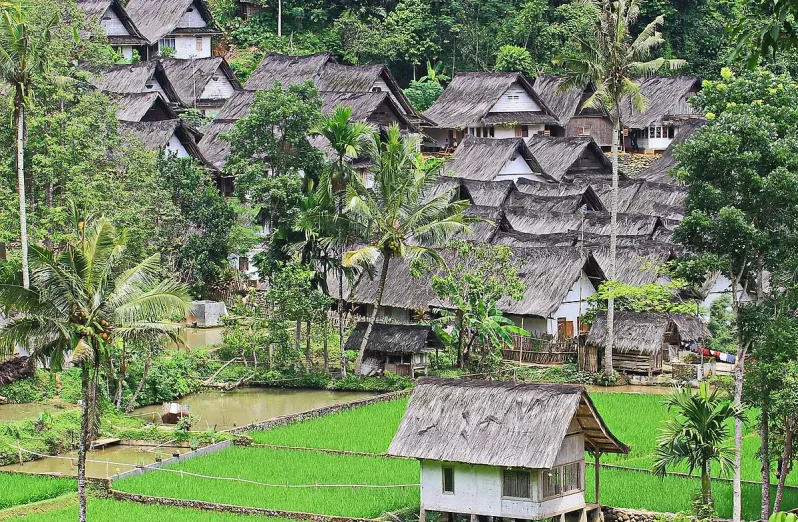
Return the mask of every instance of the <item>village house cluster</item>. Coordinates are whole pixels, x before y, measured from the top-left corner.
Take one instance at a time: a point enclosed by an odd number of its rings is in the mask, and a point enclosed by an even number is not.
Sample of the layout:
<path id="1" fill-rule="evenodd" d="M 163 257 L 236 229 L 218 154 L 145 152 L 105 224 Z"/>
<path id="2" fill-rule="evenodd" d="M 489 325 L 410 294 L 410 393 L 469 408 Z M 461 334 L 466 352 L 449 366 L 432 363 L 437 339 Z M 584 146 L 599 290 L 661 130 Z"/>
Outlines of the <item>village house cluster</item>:
<path id="1" fill-rule="evenodd" d="M 164 149 L 197 159 L 213 173 L 221 192 L 231 196 L 235 177 L 224 172 L 231 144 L 220 137 L 249 113 L 256 91 L 310 80 L 317 86 L 327 114 L 342 105 L 352 107 L 352 120 L 369 122 L 380 130 L 397 123 L 404 132 L 422 134 L 423 152 L 447 158 L 442 176 L 430 196 L 454 189 L 456 197 L 471 202 L 468 213 L 484 219 L 474 225 L 470 240 L 508 246 L 513 249 L 526 290 L 522 299 L 500 303 L 502 311 L 536 338 L 565 344 L 589 328 L 580 321 L 588 306 L 586 301 L 606 278 L 609 259 L 611 165 L 607 157 L 613 130 L 606 111 L 582 107 L 592 88 L 561 90 L 562 78 L 544 75 L 531 79 L 520 73 L 457 72 L 438 100 L 423 114 L 413 108 L 386 65 L 353 66 L 339 63 L 330 52 L 298 57 L 269 52 L 243 86 L 223 58 L 211 56 L 211 37 L 218 33 L 204 0 L 132 0 L 124 6 L 119 0 L 79 0 L 79 4 L 105 31 L 111 45 L 134 62 L 91 73 L 94 85 L 115 100 L 121 126 L 152 149 Z M 656 269 L 678 253 L 671 234 L 683 217 L 687 189 L 667 173 L 675 162 L 672 150 L 704 122 L 687 101 L 699 91 L 702 83 L 694 76 L 640 78 L 641 92 L 649 103 L 643 112 L 636 111 L 627 100 L 621 106 L 624 152 L 661 154 L 654 163 L 635 175 L 621 171 L 617 281 L 637 285 L 666 280 Z M 656 373 L 684 346 L 709 336 L 701 320 L 657 314 L 636 314 L 619 317 L 615 343 L 618 371 Z M 426 278 L 411 278 L 406 259 L 393 258 L 380 316 L 387 331 L 413 322 L 415 310 L 442 307 Z M 424 369 L 430 345 L 425 334 L 416 331 L 404 354 L 392 349 L 375 354 L 368 371 L 383 371 L 389 364 L 411 374 Z M 712 275 L 705 286 L 688 296 L 707 309 L 711 302 L 730 291 L 728 279 Z M 362 282 L 347 300 L 365 316 L 375 304 L 378 277 Z M 180 116 L 190 110 L 214 119 L 201 130 L 188 125 Z M 258 279 L 250 255 L 230 259 L 250 279 Z M 358 158 L 353 165 L 369 187 L 368 158 Z M 504 355 L 523 361 L 533 356 L 518 345 Z M 595 325 L 588 338 L 594 350 L 606 343 Z M 313 145 L 329 153 L 329 144 L 316 137 Z M 544 362 L 557 362 L 551 351 Z"/>

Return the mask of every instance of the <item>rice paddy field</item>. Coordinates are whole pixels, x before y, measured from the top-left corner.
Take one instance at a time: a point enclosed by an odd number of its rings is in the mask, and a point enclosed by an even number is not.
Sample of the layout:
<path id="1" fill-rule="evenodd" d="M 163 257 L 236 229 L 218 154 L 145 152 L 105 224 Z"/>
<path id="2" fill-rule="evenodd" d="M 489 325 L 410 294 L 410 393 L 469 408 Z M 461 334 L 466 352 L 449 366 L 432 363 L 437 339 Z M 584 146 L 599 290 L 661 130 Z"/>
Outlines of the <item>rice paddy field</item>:
<path id="1" fill-rule="evenodd" d="M 373 518 L 385 513 L 419 505 L 419 491 L 417 487 L 372 489 L 344 487 L 328 488 L 286 488 L 281 485 L 317 484 L 353 485 L 364 484 L 417 484 L 419 479 L 419 466 L 416 461 L 385 458 L 326 454 L 321 452 L 262 448 L 231 448 L 220 452 L 172 465 L 170 469 L 219 477 L 232 477 L 279 485 L 275 487 L 187 476 L 161 471 L 157 471 L 114 482 L 115 489 L 139 494 L 196 500 L 228 504 L 342 516 Z"/>
<path id="2" fill-rule="evenodd" d="M 28 504 L 57 497 L 76 490 L 76 482 L 70 479 L 19 474 L 5 473 L 0 473 L 0 510 L 20 505 Z"/>
<path id="3" fill-rule="evenodd" d="M 284 519 L 203 511 L 189 509 L 132 503 L 100 499 L 90 499 L 88 507 L 88 518 L 93 522 L 125 522 L 137 520 L 142 521 L 175 522 L 289 522 Z M 72 522 L 78 519 L 77 501 L 73 501 L 71 506 L 50 511 L 33 511 L 29 513 L 21 514 L 16 518 L 12 516 L 9 520 L 24 520 L 28 522 Z"/>

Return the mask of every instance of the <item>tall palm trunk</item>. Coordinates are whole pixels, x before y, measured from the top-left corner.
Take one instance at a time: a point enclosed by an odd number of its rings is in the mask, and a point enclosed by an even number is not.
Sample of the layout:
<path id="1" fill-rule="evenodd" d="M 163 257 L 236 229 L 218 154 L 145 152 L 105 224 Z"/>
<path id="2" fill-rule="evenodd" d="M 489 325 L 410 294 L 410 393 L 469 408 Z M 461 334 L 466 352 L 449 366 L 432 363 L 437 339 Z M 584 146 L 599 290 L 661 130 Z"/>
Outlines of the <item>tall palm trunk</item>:
<path id="1" fill-rule="evenodd" d="M 28 237 L 27 226 L 26 193 L 24 167 L 25 130 L 24 109 L 24 101 L 21 87 L 17 86 L 17 90 L 15 100 L 15 114 L 17 135 L 16 138 L 16 160 L 20 218 L 20 237 L 22 253 L 22 263 L 23 285 L 26 289 L 30 287 L 30 283 L 28 259 Z"/>
<path id="2" fill-rule="evenodd" d="M 612 181 L 611 204 L 610 261 L 607 277 L 610 281 L 614 281 L 616 276 L 616 259 L 618 226 L 617 222 L 619 191 L 619 162 L 618 153 L 620 130 L 620 121 L 619 108 L 616 103 L 613 129 L 612 152 Z M 606 378 L 610 379 L 614 376 L 613 359 L 614 337 L 614 323 L 615 301 L 612 294 L 608 297 L 607 312 L 607 339 L 605 351 L 604 369 Z"/>
<path id="3" fill-rule="evenodd" d="M 338 288 L 339 292 L 338 307 L 338 331 L 340 354 L 341 377 L 346 377 L 347 371 L 347 365 L 345 349 L 344 334 L 344 318 L 345 306 L 343 290 L 343 286 L 344 270 L 339 263 L 338 272 Z M 341 193 L 336 196 L 336 217 L 340 219 L 341 217 L 343 205 Z M 341 249 L 341 258 L 343 255 L 343 246 Z"/>
<path id="4" fill-rule="evenodd" d="M 457 361 L 457 367 L 461 369 L 465 369 L 465 360 L 463 355 L 464 345 L 466 333 L 464 326 L 464 313 L 462 310 L 458 310 L 456 314 L 457 322 L 459 326 L 458 330 L 457 349 L 456 359 Z"/>
<path id="5" fill-rule="evenodd" d="M 709 461 L 702 463 L 701 476 L 701 497 L 703 502 L 705 506 L 711 506 L 713 501 L 712 501 L 711 478 L 710 471 L 711 469 Z"/>
<path id="6" fill-rule="evenodd" d="M 85 361 L 82 366 L 81 375 L 81 395 L 83 400 L 81 418 L 81 428 L 78 453 L 78 484 L 79 506 L 79 522 L 86 522 L 87 517 L 86 512 L 86 478 L 85 467 L 86 457 L 90 427 L 89 410 L 89 402 L 90 398 L 89 385 L 89 368 Z"/>
<path id="7" fill-rule="evenodd" d="M 769 441 L 769 402 L 766 396 L 762 406 L 760 417 L 760 429 L 761 443 L 760 450 L 762 487 L 761 518 L 763 521 L 768 519 L 770 515 L 770 492 L 771 486 L 770 479 L 771 471 Z"/>
<path id="8" fill-rule="evenodd" d="M 774 504 L 773 511 L 777 512 L 781 511 L 781 508 L 785 486 L 785 481 L 790 469 L 790 461 L 792 454 L 793 431 L 789 422 L 787 422 L 785 428 L 784 449 L 781 461 L 781 466 L 779 472 L 779 479 Z"/>
<path id="9" fill-rule="evenodd" d="M 385 288 L 391 255 L 389 251 L 383 252 L 383 261 L 379 284 L 376 295 L 376 300 L 374 308 L 368 322 L 359 350 L 355 368 L 355 373 L 360 375 L 360 370 L 362 363 L 365 350 L 368 342 L 381 305 L 384 289 Z"/>
<path id="10" fill-rule="evenodd" d="M 130 400 L 126 408 L 125 412 L 130 413 L 133 411 L 135 403 L 146 381 L 151 365 L 152 359 L 151 355 L 147 357 L 143 371 L 142 376 L 133 395 Z"/>

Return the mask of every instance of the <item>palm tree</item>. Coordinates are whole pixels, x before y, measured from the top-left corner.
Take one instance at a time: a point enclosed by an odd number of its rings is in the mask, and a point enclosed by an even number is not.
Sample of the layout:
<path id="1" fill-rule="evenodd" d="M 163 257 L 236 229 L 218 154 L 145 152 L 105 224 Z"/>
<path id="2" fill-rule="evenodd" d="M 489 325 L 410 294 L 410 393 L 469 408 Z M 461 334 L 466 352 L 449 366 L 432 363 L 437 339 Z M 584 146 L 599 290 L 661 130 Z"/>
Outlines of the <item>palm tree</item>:
<path id="1" fill-rule="evenodd" d="M 351 122 L 352 107 L 338 106 L 332 115 L 325 116 L 318 126 L 311 130 L 310 135 L 325 138 L 335 153 L 335 161 L 329 163 L 323 173 L 318 188 L 320 205 L 335 201 L 335 213 L 333 217 L 338 226 L 336 228 L 336 240 L 329 243 L 338 245 L 339 254 L 343 254 L 349 234 L 347 221 L 343 215 L 344 196 L 349 185 L 360 185 L 360 180 L 350 163 L 360 156 L 366 139 L 374 130 L 370 124 L 363 122 Z M 344 325 L 345 303 L 343 291 L 343 282 L 345 274 L 341 263 L 338 265 L 338 305 L 340 361 L 342 376 L 346 376 L 346 359 L 344 347 Z"/>
<path id="2" fill-rule="evenodd" d="M 562 67 L 565 75 L 565 81 L 560 85 L 563 91 L 593 85 L 596 91 L 584 102 L 583 107 L 593 107 L 599 110 L 607 110 L 613 123 L 610 264 L 607 274 L 609 281 L 616 278 L 617 220 L 619 193 L 618 155 L 619 139 L 622 126 L 620 108 L 622 102 L 629 100 L 636 111 L 645 110 L 646 101 L 641 94 L 639 86 L 634 79 L 638 77 L 652 75 L 662 70 L 676 70 L 686 62 L 676 59 L 652 58 L 652 51 L 663 44 L 664 40 L 657 30 L 665 21 L 660 15 L 647 25 L 635 38 L 632 34 L 632 29 L 638 18 L 641 0 L 590 0 L 599 13 L 599 22 L 588 38 L 578 40 L 578 51 L 573 54 L 555 57 L 553 63 Z M 607 321 L 607 346 L 605 352 L 605 372 L 608 378 L 614 377 L 613 362 L 614 297 L 608 298 Z"/>
<path id="3" fill-rule="evenodd" d="M 346 211 L 351 217 L 352 222 L 362 225 L 368 245 L 346 252 L 343 257 L 343 265 L 348 266 L 374 265 L 381 256 L 382 262 L 375 304 L 360 346 L 356 364 L 356 373 L 360 368 L 364 353 L 381 304 L 391 257 L 406 257 L 413 258 L 424 256 L 440 262 L 440 257 L 434 249 L 422 245 L 444 244 L 456 234 L 469 231 L 463 212 L 468 205 L 466 201 L 452 201 L 453 193 L 445 193 L 429 200 L 424 197 L 431 185 L 440 175 L 439 165 L 425 163 L 418 152 L 421 138 L 417 135 L 403 136 L 395 123 L 387 130 L 384 143 L 376 133 L 369 138 L 365 151 L 374 164 L 372 170 L 375 182 L 373 189 L 359 191 L 351 186 Z"/>
<path id="4" fill-rule="evenodd" d="M 31 245 L 31 287 L 27 289 L 13 284 L 0 284 L 0 304 L 19 314 L 0 330 L 0 354 L 12 353 L 16 345 L 34 346 L 32 357 L 43 362 L 49 359 L 51 368 L 60 369 L 67 357 L 71 355 L 70 362 L 82 368 L 82 415 L 78 459 L 78 485 L 80 522 L 86 521 L 85 462 L 95 414 L 98 372 L 114 340 L 139 343 L 160 343 L 165 336 L 179 342 L 177 325 L 159 321 L 175 314 L 186 314 L 189 298 L 184 286 L 175 282 L 158 280 L 160 269 L 159 254 L 155 254 L 138 264 L 124 270 L 133 261 L 126 257 L 124 235 L 118 234 L 107 219 L 101 218 L 89 225 L 79 220 L 77 230 L 78 239 L 59 252 Z"/>
<path id="5" fill-rule="evenodd" d="M 676 415 L 665 421 L 658 438 L 652 472 L 663 478 L 668 468 L 685 462 L 689 466 L 689 473 L 699 469 L 701 476 L 701 499 L 704 507 L 712 507 L 711 476 L 711 463 L 717 463 L 720 474 L 727 471 L 734 466 L 735 449 L 727 444 L 730 420 L 744 418 L 743 410 L 729 401 L 719 397 L 717 390 L 710 390 L 709 383 L 703 382 L 697 394 L 688 389 L 677 389 L 667 399 L 664 404 L 670 411 L 675 410 Z"/>
<path id="6" fill-rule="evenodd" d="M 28 22 L 26 10 L 18 0 L 15 4 L 5 5 L 0 18 L 0 79 L 14 89 L 13 107 L 16 132 L 16 162 L 19 199 L 23 286 L 29 289 L 30 281 L 28 259 L 28 242 L 24 163 L 25 135 L 25 106 L 31 99 L 33 85 L 37 76 L 45 74 L 48 70 L 45 52 L 50 40 L 50 30 L 59 22 L 56 16 L 39 27 L 35 27 Z"/>

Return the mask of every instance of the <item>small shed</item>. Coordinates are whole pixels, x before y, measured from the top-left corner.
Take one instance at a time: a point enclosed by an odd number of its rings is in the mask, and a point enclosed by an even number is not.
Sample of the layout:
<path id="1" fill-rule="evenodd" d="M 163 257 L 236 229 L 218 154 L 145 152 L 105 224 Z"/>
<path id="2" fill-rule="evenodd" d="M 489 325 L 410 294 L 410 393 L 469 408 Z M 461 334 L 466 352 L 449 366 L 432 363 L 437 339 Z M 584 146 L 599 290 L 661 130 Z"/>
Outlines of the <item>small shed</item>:
<path id="1" fill-rule="evenodd" d="M 388 372 L 403 376 L 413 377 L 416 372 L 428 373 L 428 354 L 443 346 L 442 341 L 430 326 L 382 323 L 374 323 L 361 368 L 361 375 L 381 375 Z M 345 350 L 358 350 L 367 326 L 367 322 L 359 322 L 345 344 Z"/>
<path id="2" fill-rule="evenodd" d="M 421 466 L 421 521 L 427 511 L 441 512 L 448 520 L 452 514 L 532 520 L 586 520 L 588 513 L 598 515 L 598 506 L 585 504 L 585 451 L 591 452 L 597 460 L 603 453 L 627 453 L 629 449 L 610 432 L 582 386 L 528 384 L 494 381 L 424 378 L 419 381 L 387 455 L 419 459 Z M 596 499 L 600 502 L 598 487 L 600 466 L 595 466 Z"/>
<path id="3" fill-rule="evenodd" d="M 671 360 L 671 354 L 677 352 L 682 342 L 696 341 L 711 336 L 710 332 L 699 318 L 692 318 L 677 314 L 620 311 L 615 313 L 613 335 L 613 364 L 615 369 L 620 372 L 653 374 L 662 372 L 663 362 Z M 606 349 L 607 343 L 607 331 L 606 312 L 599 312 L 588 334 L 586 341 L 587 348 Z"/>

